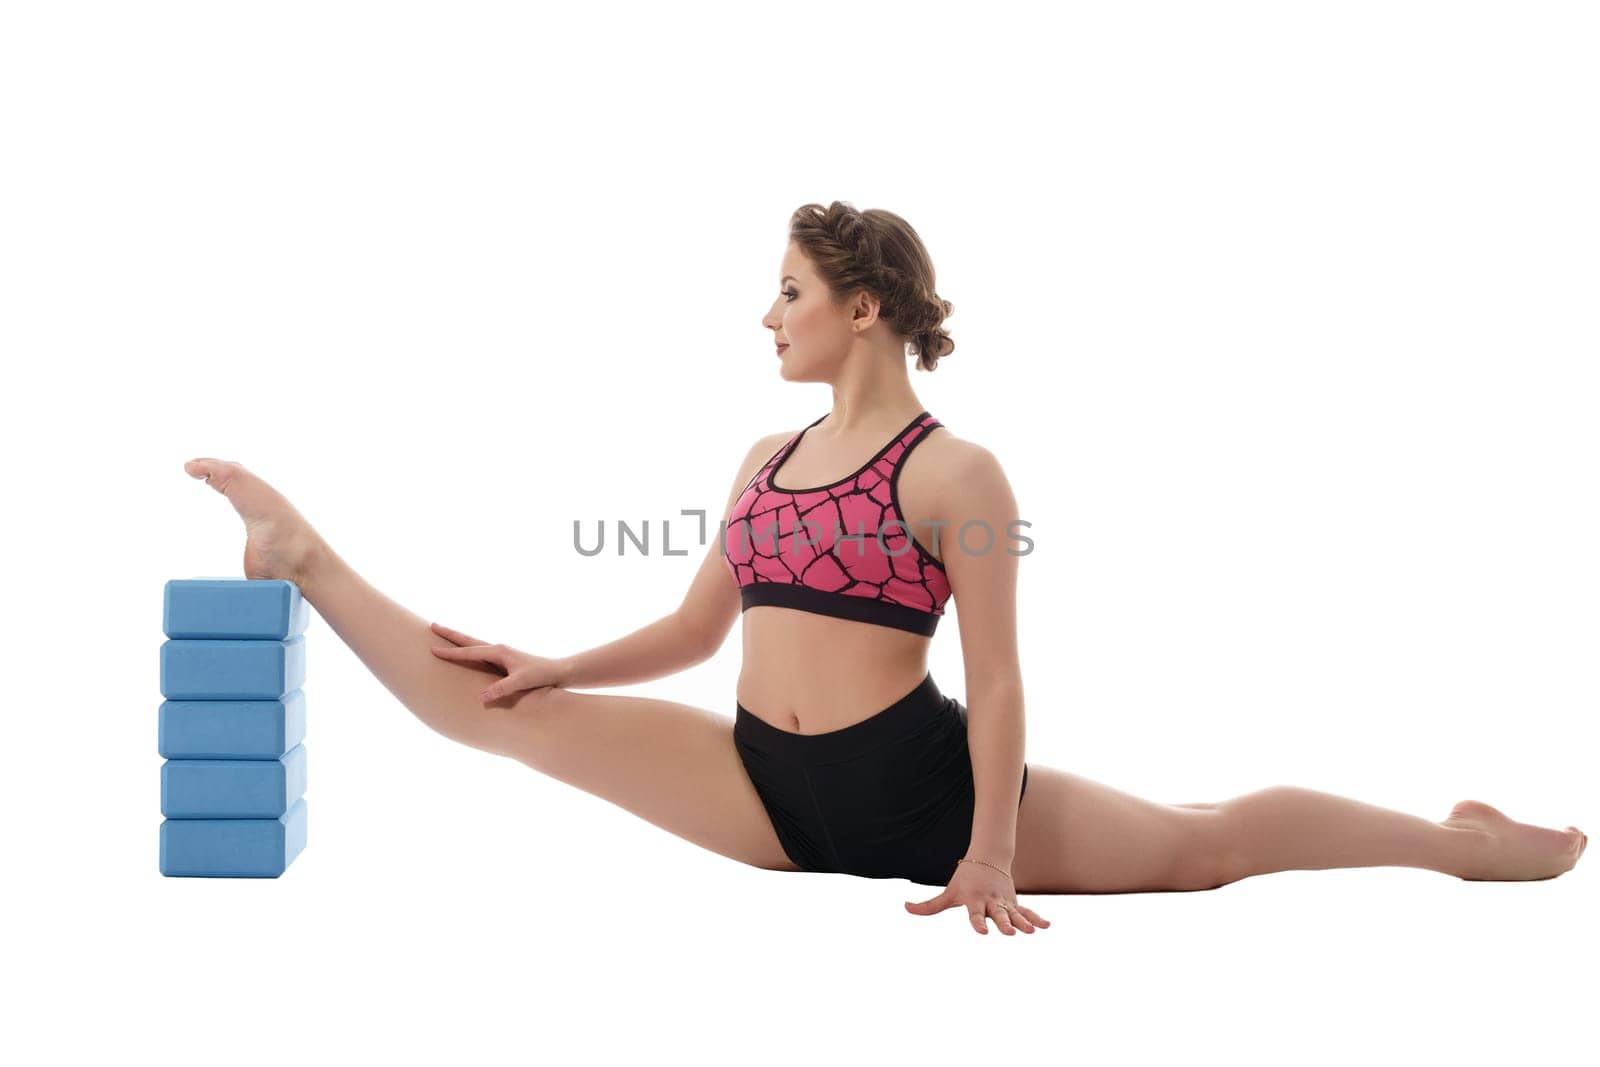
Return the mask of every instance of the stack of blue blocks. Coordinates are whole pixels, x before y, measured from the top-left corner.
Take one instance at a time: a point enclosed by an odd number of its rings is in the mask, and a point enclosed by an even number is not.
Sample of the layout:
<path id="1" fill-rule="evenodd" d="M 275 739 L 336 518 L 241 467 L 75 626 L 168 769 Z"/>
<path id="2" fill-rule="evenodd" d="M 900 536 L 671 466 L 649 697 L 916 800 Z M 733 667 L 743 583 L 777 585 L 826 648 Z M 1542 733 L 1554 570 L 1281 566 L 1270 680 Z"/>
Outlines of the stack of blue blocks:
<path id="1" fill-rule="evenodd" d="M 160 872 L 167 876 L 218 877 L 278 877 L 305 847 L 306 835 L 305 699 L 305 634 L 310 608 L 293 581 L 231 578 L 170 580 L 165 587 L 160 672 L 159 754 L 166 759 L 161 768 Z"/>

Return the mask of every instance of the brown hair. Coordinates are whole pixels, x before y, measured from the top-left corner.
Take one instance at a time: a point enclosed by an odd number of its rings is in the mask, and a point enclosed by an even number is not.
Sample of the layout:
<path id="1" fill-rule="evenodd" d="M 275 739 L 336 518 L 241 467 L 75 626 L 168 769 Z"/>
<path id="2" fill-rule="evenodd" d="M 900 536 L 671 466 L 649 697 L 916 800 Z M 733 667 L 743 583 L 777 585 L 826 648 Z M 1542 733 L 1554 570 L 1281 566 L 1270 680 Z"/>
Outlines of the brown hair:
<path id="1" fill-rule="evenodd" d="M 858 290 L 865 289 L 880 300 L 880 316 L 916 346 L 919 368 L 932 371 L 939 359 L 950 354 L 956 345 L 940 324 L 953 313 L 953 305 L 935 293 L 935 272 L 925 247 L 914 229 L 902 218 L 884 209 L 857 210 L 846 201 L 835 201 L 825 207 L 816 203 L 803 205 L 792 214 L 788 234 L 807 254 L 831 289 L 834 299 L 841 302 Z"/>

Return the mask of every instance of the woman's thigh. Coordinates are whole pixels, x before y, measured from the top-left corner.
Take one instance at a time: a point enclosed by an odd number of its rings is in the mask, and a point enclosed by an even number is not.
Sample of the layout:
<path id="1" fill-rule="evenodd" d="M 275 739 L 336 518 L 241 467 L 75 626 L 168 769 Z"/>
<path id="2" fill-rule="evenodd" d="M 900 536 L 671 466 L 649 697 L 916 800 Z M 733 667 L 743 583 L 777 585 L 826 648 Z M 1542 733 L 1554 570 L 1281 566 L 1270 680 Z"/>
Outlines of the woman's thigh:
<path id="1" fill-rule="evenodd" d="M 1208 807 L 1165 804 L 1149 801 L 1071 773 L 1029 761 L 1028 785 L 1019 809 L 1012 877 L 1018 892 L 1100 893 L 1206 889 L 1227 883 L 1231 868 L 1228 841 L 1222 829 L 1221 812 Z"/>
<path id="2" fill-rule="evenodd" d="M 690 842 L 751 866 L 791 872 L 800 869 L 786 854 L 733 743 L 732 719 L 689 705 L 658 699 L 545 688 L 523 692 L 492 704 L 476 746 L 515 759 L 540 772 L 606 800 Z"/>

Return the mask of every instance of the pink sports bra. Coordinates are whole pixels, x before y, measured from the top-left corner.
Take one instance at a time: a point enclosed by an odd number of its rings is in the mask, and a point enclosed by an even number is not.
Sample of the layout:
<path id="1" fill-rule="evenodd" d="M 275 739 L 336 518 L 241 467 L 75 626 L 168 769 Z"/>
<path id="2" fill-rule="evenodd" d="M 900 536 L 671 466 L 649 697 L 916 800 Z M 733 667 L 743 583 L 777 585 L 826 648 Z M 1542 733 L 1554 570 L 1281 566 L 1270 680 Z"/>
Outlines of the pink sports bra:
<path id="1" fill-rule="evenodd" d="M 742 611 L 758 605 L 774 605 L 932 635 L 951 591 L 944 566 L 922 547 L 902 518 L 896 486 L 904 457 L 940 422 L 924 410 L 853 474 L 827 485 L 794 490 L 774 484 L 773 476 L 807 431 L 827 416 L 820 417 L 796 435 L 755 473 L 733 506 L 724 526 L 724 554 L 740 590 Z"/>

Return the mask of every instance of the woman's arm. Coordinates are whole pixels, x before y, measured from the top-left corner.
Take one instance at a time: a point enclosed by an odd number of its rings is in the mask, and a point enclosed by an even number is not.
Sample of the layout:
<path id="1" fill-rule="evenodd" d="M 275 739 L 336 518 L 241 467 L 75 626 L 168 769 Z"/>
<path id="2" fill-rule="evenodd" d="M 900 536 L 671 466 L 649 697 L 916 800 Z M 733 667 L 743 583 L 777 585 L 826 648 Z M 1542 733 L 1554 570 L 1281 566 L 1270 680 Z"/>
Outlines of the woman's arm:
<path id="1" fill-rule="evenodd" d="M 739 615 L 739 593 L 722 552 L 720 527 L 755 470 L 788 439 L 785 433 L 763 438 L 751 447 L 739 469 L 721 515 L 707 521 L 708 549 L 680 606 L 673 612 L 625 636 L 604 645 L 561 658 L 558 685 L 567 689 L 600 688 L 640 683 L 684 670 L 710 658 L 720 647 Z"/>
<path id="2" fill-rule="evenodd" d="M 976 811 L 967 855 L 1009 869 L 1013 858 L 1025 746 L 1025 715 L 1016 626 L 1017 548 L 1012 524 L 1019 516 L 1013 492 L 998 460 L 983 447 L 963 441 L 963 453 L 941 474 L 950 502 L 938 512 L 950 520 L 944 529 L 960 532 L 965 523 L 974 522 L 963 537 L 952 537 L 941 544 L 941 554 L 959 612 L 968 712 L 968 741 L 973 767 Z"/>
<path id="3" fill-rule="evenodd" d="M 665 676 L 691 667 L 707 658 L 701 638 L 684 624 L 678 613 L 674 612 L 614 641 L 560 659 L 556 685 L 570 689 L 597 688 L 635 684 Z"/>

